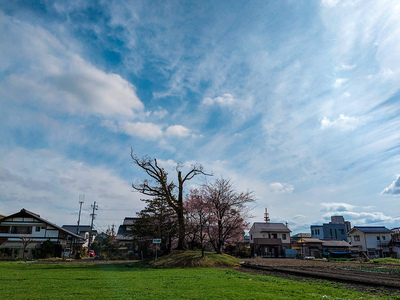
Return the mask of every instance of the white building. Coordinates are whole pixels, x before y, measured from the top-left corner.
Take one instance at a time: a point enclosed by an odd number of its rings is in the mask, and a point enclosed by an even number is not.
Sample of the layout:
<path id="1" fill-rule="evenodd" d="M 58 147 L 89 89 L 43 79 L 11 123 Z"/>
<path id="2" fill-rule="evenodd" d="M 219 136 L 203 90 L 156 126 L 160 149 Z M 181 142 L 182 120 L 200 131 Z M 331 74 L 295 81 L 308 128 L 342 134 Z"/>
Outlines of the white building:
<path id="1" fill-rule="evenodd" d="M 80 239 L 80 236 L 66 230 L 40 217 L 39 215 L 24 209 L 18 212 L 0 219 L 0 253 L 4 256 L 15 258 L 18 257 L 22 258 L 24 255 L 24 250 L 26 253 L 25 257 L 31 257 L 33 248 L 38 251 L 43 250 L 44 244 L 47 242 L 52 244 L 54 249 L 53 255 L 60 257 L 63 255 L 65 248 L 71 248 L 71 244 L 75 242 L 75 240 Z"/>
<path id="2" fill-rule="evenodd" d="M 389 247 L 389 243 L 391 240 L 392 231 L 384 226 L 354 226 L 348 233 L 348 241 L 352 246 L 352 251 L 358 251 L 365 254 L 370 258 L 375 258 L 388 257 L 392 254 Z"/>

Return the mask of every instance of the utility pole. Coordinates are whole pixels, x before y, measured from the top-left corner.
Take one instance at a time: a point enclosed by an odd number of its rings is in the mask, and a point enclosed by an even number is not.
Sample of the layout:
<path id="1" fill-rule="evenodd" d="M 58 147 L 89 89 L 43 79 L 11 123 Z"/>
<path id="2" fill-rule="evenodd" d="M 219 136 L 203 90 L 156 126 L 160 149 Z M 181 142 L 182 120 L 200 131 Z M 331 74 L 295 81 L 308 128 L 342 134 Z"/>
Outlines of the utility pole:
<path id="1" fill-rule="evenodd" d="M 79 230 L 80 225 L 80 221 L 82 205 L 84 202 L 85 195 L 84 194 L 80 194 L 79 197 L 79 203 L 80 207 L 79 212 L 77 224 L 77 228 L 76 233 L 78 235 L 80 235 L 80 228 Z M 75 238 L 74 248 L 74 252 L 77 251 L 77 238 Z"/>
<path id="2" fill-rule="evenodd" d="M 91 222 L 90 230 L 89 234 L 88 249 L 89 251 L 90 249 L 91 240 L 92 236 L 93 226 L 93 221 L 95 217 L 96 213 L 95 215 L 95 210 L 99 209 L 98 208 L 98 205 L 96 205 L 96 201 L 95 200 L 93 205 L 90 206 L 94 209 L 93 210 L 92 214 L 89 215 L 92 217 Z"/>
<path id="3" fill-rule="evenodd" d="M 81 211 L 82 205 L 84 202 L 85 196 L 84 194 L 80 194 L 79 197 L 79 202 L 80 206 L 78 219 L 77 226 L 77 232 L 76 232 L 79 236 L 80 232 L 80 223 Z"/>

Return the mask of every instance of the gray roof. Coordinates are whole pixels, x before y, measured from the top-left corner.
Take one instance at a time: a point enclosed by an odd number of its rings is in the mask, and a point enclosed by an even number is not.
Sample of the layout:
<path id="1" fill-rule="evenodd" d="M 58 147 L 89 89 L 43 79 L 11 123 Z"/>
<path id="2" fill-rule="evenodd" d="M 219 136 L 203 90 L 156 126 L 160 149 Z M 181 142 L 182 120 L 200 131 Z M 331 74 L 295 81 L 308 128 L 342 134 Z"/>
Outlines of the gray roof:
<path id="1" fill-rule="evenodd" d="M 250 231 L 263 232 L 291 232 L 291 230 L 286 227 L 285 224 L 281 223 L 273 223 L 259 222 L 255 222 L 250 230 Z"/>
<path id="2" fill-rule="evenodd" d="M 77 233 L 78 229 L 78 226 L 76 225 L 63 225 L 62 228 L 69 231 L 73 233 Z M 80 225 L 79 228 L 79 232 L 90 232 L 90 225 Z M 98 231 L 96 230 L 92 230 L 93 233 L 95 233 Z"/>
<path id="3" fill-rule="evenodd" d="M 391 233 L 393 232 L 389 229 L 383 226 L 354 226 L 353 229 L 357 229 L 362 232 L 365 233 Z"/>
<path id="4" fill-rule="evenodd" d="M 323 246 L 328 247 L 351 247 L 351 245 L 345 241 L 343 240 L 323 240 Z"/>
<path id="5" fill-rule="evenodd" d="M 123 220 L 123 225 L 133 225 L 138 218 L 134 217 L 125 217 L 124 222 Z"/>

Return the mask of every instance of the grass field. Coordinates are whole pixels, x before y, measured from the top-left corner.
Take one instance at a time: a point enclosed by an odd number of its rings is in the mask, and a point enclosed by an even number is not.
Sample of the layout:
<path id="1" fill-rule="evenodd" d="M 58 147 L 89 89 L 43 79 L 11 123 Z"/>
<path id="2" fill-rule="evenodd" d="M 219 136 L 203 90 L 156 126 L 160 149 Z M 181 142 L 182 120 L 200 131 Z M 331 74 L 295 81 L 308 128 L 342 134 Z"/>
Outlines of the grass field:
<path id="1" fill-rule="evenodd" d="M 133 267 L 127 267 L 123 264 L 66 263 L 42 264 L 31 262 L 0 262 L 0 299 L 7 299 L 377 299 L 379 296 L 346 289 L 340 286 L 325 282 L 301 282 L 273 277 L 244 274 L 237 270 L 218 268 L 184 268 L 160 269 L 148 268 L 139 263 L 130 264 Z"/>

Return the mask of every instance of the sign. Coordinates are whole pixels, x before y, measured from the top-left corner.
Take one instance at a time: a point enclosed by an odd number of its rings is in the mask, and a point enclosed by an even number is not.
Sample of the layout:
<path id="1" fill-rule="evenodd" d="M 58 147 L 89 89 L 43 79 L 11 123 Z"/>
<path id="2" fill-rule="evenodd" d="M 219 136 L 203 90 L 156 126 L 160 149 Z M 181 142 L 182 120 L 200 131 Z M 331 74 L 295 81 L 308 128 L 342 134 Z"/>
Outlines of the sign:
<path id="1" fill-rule="evenodd" d="M 153 244 L 160 244 L 161 242 L 161 238 L 156 238 L 158 239 L 153 239 Z"/>

